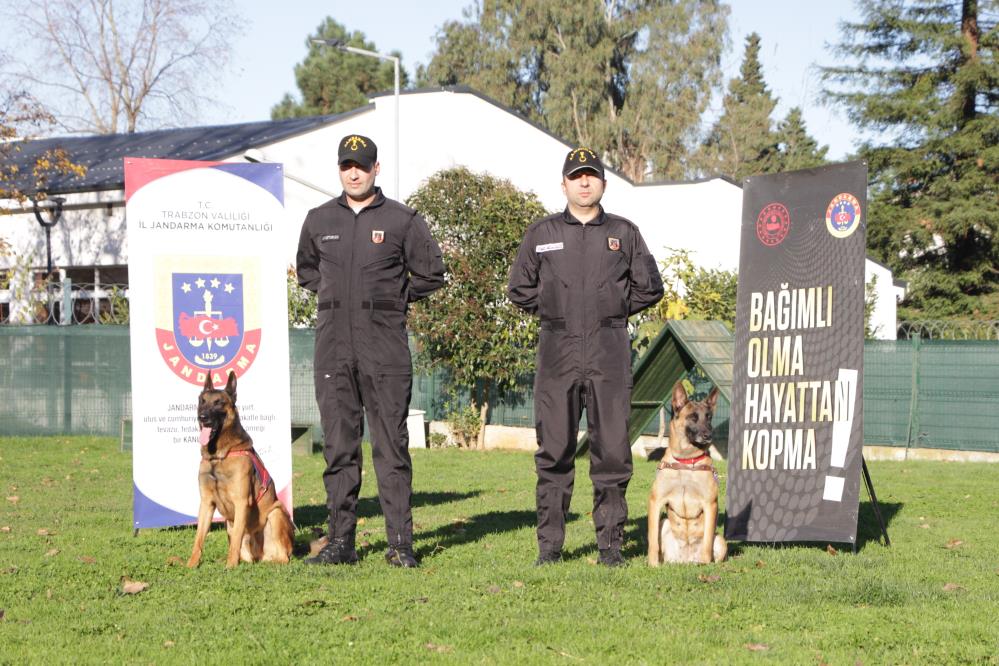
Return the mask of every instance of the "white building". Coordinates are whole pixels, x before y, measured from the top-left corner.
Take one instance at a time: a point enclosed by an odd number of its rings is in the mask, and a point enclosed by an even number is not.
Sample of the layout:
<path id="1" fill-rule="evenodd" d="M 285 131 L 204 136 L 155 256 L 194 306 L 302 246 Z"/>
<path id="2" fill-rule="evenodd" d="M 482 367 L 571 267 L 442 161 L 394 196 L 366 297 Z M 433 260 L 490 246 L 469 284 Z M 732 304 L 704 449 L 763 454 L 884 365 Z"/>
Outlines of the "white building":
<path id="1" fill-rule="evenodd" d="M 368 106 L 335 116 L 146 132 L 128 135 L 57 138 L 30 142 L 19 158 L 28 166 L 39 151 L 62 147 L 74 161 L 89 167 L 83 179 L 54 179 L 47 192 L 66 198 L 62 220 L 52 231 L 52 263 L 77 283 L 127 283 L 127 240 L 125 236 L 122 158 L 126 156 L 225 161 L 241 161 L 250 158 L 283 163 L 287 177 L 285 197 L 288 229 L 284 251 L 291 265 L 305 212 L 340 191 L 336 165 L 337 141 L 348 132 L 370 136 L 378 143 L 381 172 L 378 181 L 388 196 L 405 200 L 430 174 L 458 165 L 509 180 L 520 189 L 534 191 L 545 206 L 554 211 L 565 207 L 560 185 L 560 167 L 570 144 L 469 88 L 458 87 L 440 90 L 406 92 L 399 97 L 400 143 L 396 161 L 394 95 L 377 95 Z M 742 188 L 723 177 L 693 182 L 637 184 L 610 170 L 604 202 L 606 209 L 637 222 L 652 252 L 661 260 L 671 248 L 689 250 L 695 263 L 706 268 L 738 269 Z M 45 236 L 32 211 L 16 211 L 0 220 L 0 231 L 20 257 L 29 257 L 32 266 L 45 268 Z M 867 282 L 876 276 L 877 299 L 873 323 L 880 338 L 895 338 L 895 304 L 904 294 L 904 284 L 894 280 L 889 269 L 868 258 L 865 271 Z M 13 259 L 0 257 L 0 268 L 11 267 Z M 0 300 L 10 300 L 10 294 L 0 294 Z"/>

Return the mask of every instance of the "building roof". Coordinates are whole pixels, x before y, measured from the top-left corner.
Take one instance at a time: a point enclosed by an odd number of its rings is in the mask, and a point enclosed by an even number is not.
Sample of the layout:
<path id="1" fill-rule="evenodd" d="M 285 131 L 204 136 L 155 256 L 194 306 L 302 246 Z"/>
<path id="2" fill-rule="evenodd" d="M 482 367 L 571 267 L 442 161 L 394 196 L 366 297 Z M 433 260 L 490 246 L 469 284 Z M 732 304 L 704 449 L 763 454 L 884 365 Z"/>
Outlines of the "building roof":
<path id="1" fill-rule="evenodd" d="M 44 191 L 50 195 L 79 192 L 120 189 L 124 187 L 123 157 L 164 158 L 180 160 L 222 160 L 255 147 L 261 147 L 370 110 L 374 103 L 342 114 L 224 125 L 169 129 L 123 134 L 56 137 L 22 142 L 18 151 L 12 151 L 11 158 L 24 176 L 11 184 L 29 196 L 37 192 L 31 174 L 37 158 L 51 150 L 63 149 L 73 162 L 87 168 L 86 174 L 82 177 L 56 175 L 48 177 Z"/>

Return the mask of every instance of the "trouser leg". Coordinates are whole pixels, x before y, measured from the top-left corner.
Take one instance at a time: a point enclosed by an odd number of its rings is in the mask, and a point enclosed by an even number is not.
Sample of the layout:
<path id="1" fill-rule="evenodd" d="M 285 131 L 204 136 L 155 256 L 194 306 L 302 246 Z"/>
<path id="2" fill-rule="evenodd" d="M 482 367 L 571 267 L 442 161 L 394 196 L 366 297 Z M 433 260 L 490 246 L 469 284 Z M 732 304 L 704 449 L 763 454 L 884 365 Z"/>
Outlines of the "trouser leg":
<path id="1" fill-rule="evenodd" d="M 537 536 L 540 552 L 560 551 L 564 543 L 566 517 L 570 504 L 574 482 L 574 459 L 582 404 L 579 385 L 571 380 L 558 380 L 542 379 L 540 373 L 535 383 L 534 400 L 537 439 L 539 448 L 535 455 L 537 478 L 536 496 L 538 521 Z"/>
<path id="2" fill-rule="evenodd" d="M 336 366 L 332 371 L 316 372 L 316 391 L 324 435 L 324 456 L 326 463 L 323 475 L 329 513 L 329 533 L 331 537 L 353 537 L 356 527 L 356 509 L 361 483 L 363 420 L 362 403 L 357 380 L 356 367 L 346 363 Z"/>
<path id="3" fill-rule="evenodd" d="M 600 549 L 613 548 L 621 549 L 623 541 L 623 532 L 627 517 L 627 506 L 625 495 L 632 473 L 632 458 L 628 436 L 628 424 L 631 388 L 626 383 L 600 378 L 587 383 L 586 408 L 591 462 L 590 475 L 594 490 L 593 517 L 597 535 L 597 544 Z"/>
<path id="4" fill-rule="evenodd" d="M 391 373 L 377 371 L 369 372 L 362 370 L 359 374 L 361 387 L 371 432 L 373 461 L 377 479 L 379 500 L 386 522 L 386 535 L 390 546 L 411 546 L 413 541 L 413 526 L 411 508 L 412 482 L 412 465 L 408 447 L 409 437 L 407 423 L 408 409 L 411 396 L 412 376 L 411 371 L 398 371 Z"/>

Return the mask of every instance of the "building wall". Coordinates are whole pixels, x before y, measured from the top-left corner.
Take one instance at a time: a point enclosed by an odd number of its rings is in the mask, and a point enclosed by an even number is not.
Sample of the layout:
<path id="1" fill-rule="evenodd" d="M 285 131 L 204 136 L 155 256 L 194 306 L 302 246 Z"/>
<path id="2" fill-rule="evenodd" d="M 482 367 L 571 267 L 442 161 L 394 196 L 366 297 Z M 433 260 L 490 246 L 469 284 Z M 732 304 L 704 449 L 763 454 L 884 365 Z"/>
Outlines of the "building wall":
<path id="1" fill-rule="evenodd" d="M 400 95 L 400 161 L 397 165 L 394 139 L 395 98 L 391 95 L 374 98 L 376 108 L 275 143 L 256 147 L 262 157 L 285 166 L 285 221 L 288 230 L 283 250 L 292 265 L 302 222 L 308 210 L 329 199 L 329 195 L 340 192 L 336 161 L 338 142 L 343 135 L 355 133 L 372 137 L 378 145 L 381 168 L 378 183 L 388 196 L 404 200 L 436 172 L 459 165 L 507 179 L 520 189 L 534 192 L 545 206 L 553 212 L 564 208 L 560 169 L 569 146 L 525 120 L 471 93 L 441 91 Z M 606 210 L 625 216 L 638 224 L 651 251 L 660 261 L 669 254 L 668 248 L 689 250 L 695 263 L 706 268 L 738 270 L 742 189 L 722 178 L 693 183 L 635 185 L 609 171 L 604 202 Z M 127 263 L 127 242 L 124 231 L 124 208 L 105 204 L 123 201 L 122 191 L 68 196 L 68 203 L 92 203 L 97 209 L 67 212 L 53 234 L 53 260 L 56 265 L 118 265 Z M 864 279 L 878 275 L 875 323 L 880 337 L 895 339 L 895 301 L 902 296 L 887 268 L 868 260 Z M 45 266 L 44 235 L 30 212 L 9 217 L 3 232 L 18 253 L 32 252 L 37 266 Z M 399 172 L 401 196 L 395 194 L 395 173 Z M 229 161 L 244 161 L 243 153 L 229 157 Z"/>

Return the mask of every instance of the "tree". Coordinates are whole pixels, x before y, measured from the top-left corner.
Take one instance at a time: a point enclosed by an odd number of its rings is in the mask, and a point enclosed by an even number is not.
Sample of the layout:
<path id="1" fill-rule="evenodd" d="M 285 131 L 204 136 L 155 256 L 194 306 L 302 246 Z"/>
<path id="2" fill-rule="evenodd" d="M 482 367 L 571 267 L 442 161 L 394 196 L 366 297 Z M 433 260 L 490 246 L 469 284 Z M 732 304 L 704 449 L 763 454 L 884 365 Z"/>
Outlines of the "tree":
<path id="1" fill-rule="evenodd" d="M 778 137 L 773 130 L 771 116 L 777 103 L 766 86 L 759 57 L 760 36 L 754 32 L 747 36 L 744 56 L 740 70 L 740 76 L 731 80 L 723 102 L 723 113 L 712 127 L 695 160 L 703 173 L 710 174 L 724 174 L 739 182 L 750 175 L 776 171 L 779 163 Z"/>
<path id="2" fill-rule="evenodd" d="M 995 0 L 915 0 L 905 4 L 892 0 L 861 0 L 859 21 L 843 23 L 844 39 L 835 50 L 845 64 L 823 68 L 829 99 L 847 108 L 851 121 L 874 137 L 860 145 L 860 153 L 869 163 L 871 186 L 868 250 L 909 282 L 910 294 L 899 314 L 910 317 L 999 317 L 995 296 L 999 282 L 999 76 L 997 57 L 999 5 Z"/>
<path id="3" fill-rule="evenodd" d="M 510 267 L 528 225 L 547 213 L 535 195 L 521 192 L 510 183 L 484 174 L 475 174 L 463 167 L 437 172 L 406 201 L 425 216 L 435 237 L 441 245 L 447 270 L 445 287 L 414 306 L 409 322 L 420 341 L 422 352 L 429 364 L 449 368 L 454 383 L 467 390 L 480 415 L 479 448 L 483 445 L 490 400 L 497 392 L 514 388 L 518 380 L 532 371 L 537 332 L 537 321 L 515 307 L 505 296 Z"/>
<path id="4" fill-rule="evenodd" d="M 428 66 L 419 72 L 419 85 L 470 85 L 546 127 L 549 131 L 600 152 L 606 161 L 636 182 L 652 178 L 683 178 L 688 171 L 687 157 L 700 129 L 700 118 L 720 80 L 720 61 L 726 27 L 727 7 L 717 0 L 678 0 L 671 2 L 644 2 L 640 0 L 592 0 L 570 3 L 541 0 L 487 0 L 465 12 L 465 22 L 447 22 L 437 34 L 437 50 Z"/>
<path id="5" fill-rule="evenodd" d="M 779 123 L 776 131 L 778 150 L 778 171 L 789 171 L 816 167 L 825 164 L 828 146 L 820 146 L 807 132 L 800 107 L 794 107 L 789 112 L 786 118 Z"/>
<path id="6" fill-rule="evenodd" d="M 0 6 L 8 30 L 15 25 L 19 36 L 17 57 L 7 72 L 32 89 L 64 130 L 105 134 L 135 131 L 142 127 L 170 125 L 196 116 L 201 104 L 214 98 L 201 92 L 226 63 L 233 38 L 242 30 L 242 23 L 229 0 L 140 0 L 117 4 L 110 0 L 38 0 L 34 2 L 3 0 Z"/>
<path id="7" fill-rule="evenodd" d="M 296 99 L 290 94 L 286 94 L 279 103 L 272 108 L 271 114 L 273 119 L 342 113 L 366 105 L 372 93 L 394 89 L 394 66 L 392 62 L 379 60 L 372 57 L 349 53 L 324 45 L 312 43 L 312 39 L 336 39 L 347 45 L 372 51 L 378 51 L 374 43 L 367 41 L 364 34 L 358 31 L 351 32 L 328 16 L 306 40 L 307 54 L 303 61 L 295 66 L 295 77 L 301 99 Z M 409 84 L 405 70 L 400 67 L 400 88 Z M 392 55 L 401 56 L 397 50 Z"/>

